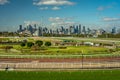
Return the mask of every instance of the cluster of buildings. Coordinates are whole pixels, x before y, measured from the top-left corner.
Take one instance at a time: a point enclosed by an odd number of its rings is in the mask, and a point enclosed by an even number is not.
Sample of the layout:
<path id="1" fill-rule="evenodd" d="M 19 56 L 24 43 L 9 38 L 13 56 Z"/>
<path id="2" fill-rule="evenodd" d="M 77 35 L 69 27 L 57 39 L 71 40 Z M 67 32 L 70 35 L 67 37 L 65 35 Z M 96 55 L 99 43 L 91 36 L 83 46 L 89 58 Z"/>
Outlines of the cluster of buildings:
<path id="1" fill-rule="evenodd" d="M 83 34 L 84 35 L 89 34 L 95 36 L 93 37 L 98 37 L 96 36 L 104 34 L 107 32 L 103 29 L 97 29 L 99 30 L 95 29 L 86 28 L 86 26 L 79 25 L 75 25 L 67 27 L 62 26 L 58 28 L 54 29 L 53 30 L 51 26 L 51 29 L 50 29 L 46 27 L 40 27 L 35 24 L 33 25 L 29 25 L 26 27 L 21 26 L 23 25 L 19 25 L 19 29 L 16 31 L 20 34 L 31 36 L 43 36 L 45 34 L 52 34 L 67 35 L 71 35 L 76 34 L 74 35 L 79 35 Z M 116 28 L 114 27 L 111 31 L 112 34 L 115 34 L 116 32 Z"/>

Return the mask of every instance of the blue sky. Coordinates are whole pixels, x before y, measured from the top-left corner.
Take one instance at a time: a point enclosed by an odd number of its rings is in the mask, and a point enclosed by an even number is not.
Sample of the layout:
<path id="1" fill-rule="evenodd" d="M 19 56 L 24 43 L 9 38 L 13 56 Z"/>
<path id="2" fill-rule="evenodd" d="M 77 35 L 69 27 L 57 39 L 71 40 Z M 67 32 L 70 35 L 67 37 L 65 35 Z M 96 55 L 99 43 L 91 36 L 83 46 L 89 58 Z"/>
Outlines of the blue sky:
<path id="1" fill-rule="evenodd" d="M 120 0 L 0 0 L 0 31 L 7 31 L 5 30 L 13 31 L 17 30 L 19 25 L 21 24 L 27 26 L 25 25 L 32 24 L 37 24 L 39 25 L 44 24 L 44 26 L 51 27 L 55 27 L 63 25 L 63 26 L 67 26 L 76 24 L 80 24 L 84 25 L 88 27 L 97 28 L 110 28 L 115 26 L 119 27 L 120 25 Z"/>

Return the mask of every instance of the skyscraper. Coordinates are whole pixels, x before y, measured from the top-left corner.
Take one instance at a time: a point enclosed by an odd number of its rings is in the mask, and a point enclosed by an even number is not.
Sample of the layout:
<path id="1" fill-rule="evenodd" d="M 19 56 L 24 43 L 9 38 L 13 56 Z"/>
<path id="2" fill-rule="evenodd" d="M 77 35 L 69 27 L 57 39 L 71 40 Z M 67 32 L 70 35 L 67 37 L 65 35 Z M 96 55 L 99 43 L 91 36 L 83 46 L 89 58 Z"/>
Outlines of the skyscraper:
<path id="1" fill-rule="evenodd" d="M 77 35 L 79 31 L 78 26 L 76 26 L 75 31 L 75 32 Z"/>
<path id="2" fill-rule="evenodd" d="M 86 34 L 86 29 L 84 25 L 83 28 L 82 33 L 85 34 Z"/>
<path id="3" fill-rule="evenodd" d="M 113 29 L 112 27 L 112 34 L 116 34 L 117 33 L 116 28 L 115 26 Z"/>
<path id="4" fill-rule="evenodd" d="M 19 25 L 19 32 L 23 31 L 22 30 L 22 25 Z"/>
<path id="5" fill-rule="evenodd" d="M 32 32 L 31 33 L 32 35 L 34 31 L 32 25 L 29 25 L 28 27 L 28 31 Z"/>
<path id="6" fill-rule="evenodd" d="M 78 33 L 81 34 L 81 25 L 79 25 L 79 29 Z"/>
<path id="7" fill-rule="evenodd" d="M 70 26 L 70 34 L 74 34 L 75 30 L 75 27 L 74 26 Z"/>
<path id="8" fill-rule="evenodd" d="M 38 36 L 42 36 L 42 27 L 39 27 L 38 30 Z"/>
<path id="9" fill-rule="evenodd" d="M 91 31 L 90 28 L 87 28 L 87 34 L 90 34 Z"/>

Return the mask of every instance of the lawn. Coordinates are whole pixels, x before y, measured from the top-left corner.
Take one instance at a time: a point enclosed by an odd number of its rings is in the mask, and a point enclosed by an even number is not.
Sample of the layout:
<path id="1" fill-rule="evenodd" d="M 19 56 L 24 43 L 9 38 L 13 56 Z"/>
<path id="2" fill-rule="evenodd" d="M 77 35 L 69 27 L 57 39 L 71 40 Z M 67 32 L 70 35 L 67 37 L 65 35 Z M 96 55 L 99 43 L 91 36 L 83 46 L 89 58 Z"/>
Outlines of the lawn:
<path id="1" fill-rule="evenodd" d="M 26 45 L 23 49 L 20 45 L 10 45 L 8 46 L 13 46 L 13 49 L 9 50 L 9 53 L 6 53 L 6 50 L 4 49 L 0 49 L 0 54 L 14 54 L 14 55 L 18 54 L 26 54 L 24 55 L 29 54 L 39 54 L 37 55 L 41 54 L 45 54 L 49 55 L 53 54 L 51 55 L 56 54 L 60 54 L 58 55 L 65 54 L 96 54 L 100 53 L 101 54 L 108 53 L 108 51 L 109 49 L 103 47 L 99 47 L 87 46 L 76 46 L 78 47 L 74 46 L 69 46 L 64 49 L 60 48 L 59 46 L 55 47 L 41 47 L 40 50 L 36 51 L 31 50 L 31 49 L 26 47 Z M 6 46 L 8 45 L 0 45 L 0 47 Z M 23 50 L 23 52 L 21 53 L 21 50 Z"/>
<path id="2" fill-rule="evenodd" d="M 61 54 L 62 53 L 67 54 L 65 53 L 70 54 L 88 54 L 101 53 L 101 54 L 104 53 L 109 53 L 107 51 L 109 50 L 107 48 L 99 47 L 83 46 L 79 46 L 77 47 L 71 46 L 67 47 L 66 49 L 54 48 L 48 48 L 48 50 L 46 51 L 53 53 L 57 53 Z"/>
<path id="3" fill-rule="evenodd" d="M 0 80 L 120 80 L 120 75 L 119 77 L 120 71 L 120 70 L 82 70 L 80 71 L 13 71 L 11 72 L 7 71 L 9 72 L 1 71 L 0 74 Z"/>

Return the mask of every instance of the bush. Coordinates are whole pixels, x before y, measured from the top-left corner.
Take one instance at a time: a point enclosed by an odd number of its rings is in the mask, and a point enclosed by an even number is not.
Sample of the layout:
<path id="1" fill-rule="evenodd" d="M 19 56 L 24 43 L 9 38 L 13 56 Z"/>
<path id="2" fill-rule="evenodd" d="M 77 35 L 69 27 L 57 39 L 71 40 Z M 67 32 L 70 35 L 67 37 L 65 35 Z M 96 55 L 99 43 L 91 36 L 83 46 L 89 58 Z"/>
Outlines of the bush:
<path id="1" fill-rule="evenodd" d="M 28 42 L 27 45 L 27 47 L 31 48 L 34 44 L 33 42 Z"/>
<path id="2" fill-rule="evenodd" d="M 27 46 L 25 45 L 27 44 L 23 42 L 19 45 L 21 45 L 21 47 Z"/>
<path id="3" fill-rule="evenodd" d="M 51 46 L 52 45 L 51 42 L 45 42 L 45 46 Z"/>
<path id="4" fill-rule="evenodd" d="M 59 47 L 59 49 L 66 49 L 68 47 Z"/>
<path id="5" fill-rule="evenodd" d="M 109 49 L 109 52 L 115 52 L 115 49 Z"/>
<path id="6" fill-rule="evenodd" d="M 43 41 L 38 40 L 34 43 L 40 47 L 43 45 Z"/>

